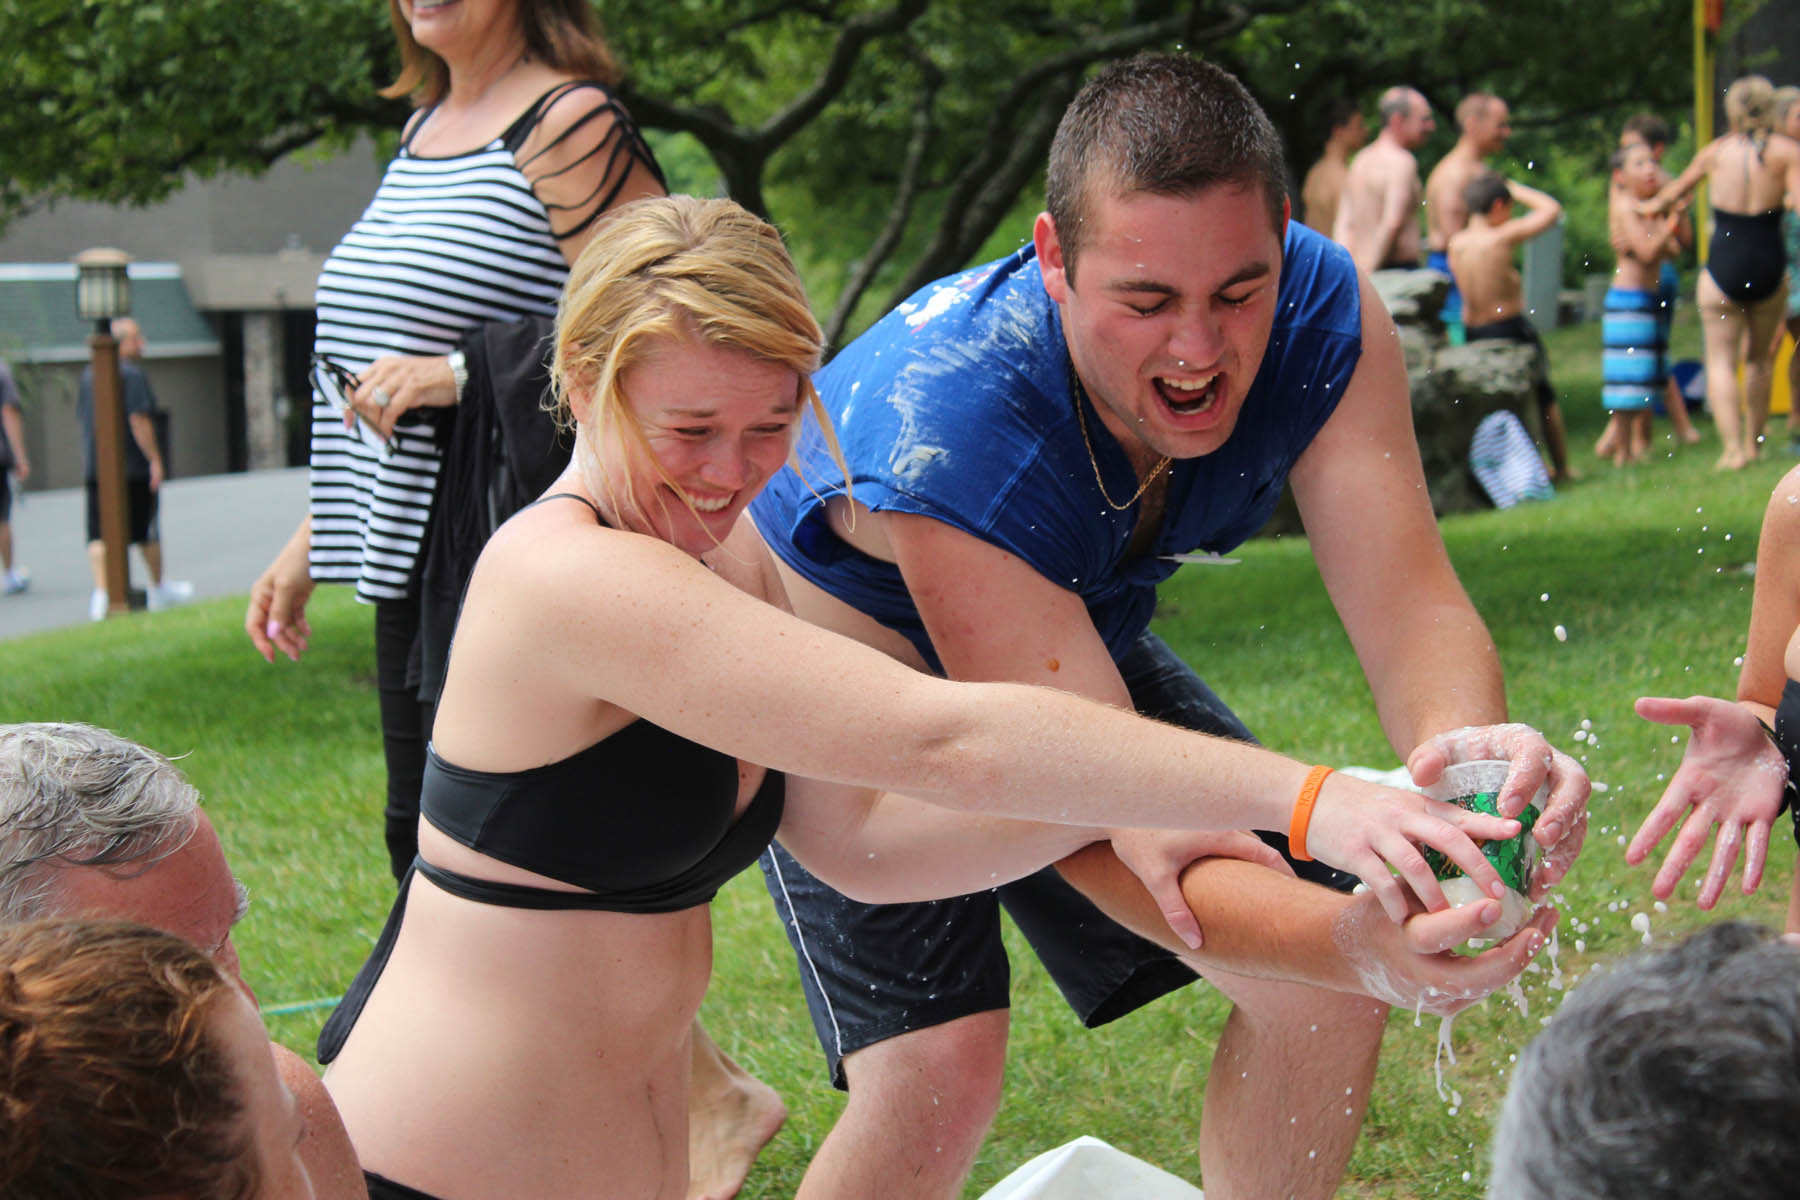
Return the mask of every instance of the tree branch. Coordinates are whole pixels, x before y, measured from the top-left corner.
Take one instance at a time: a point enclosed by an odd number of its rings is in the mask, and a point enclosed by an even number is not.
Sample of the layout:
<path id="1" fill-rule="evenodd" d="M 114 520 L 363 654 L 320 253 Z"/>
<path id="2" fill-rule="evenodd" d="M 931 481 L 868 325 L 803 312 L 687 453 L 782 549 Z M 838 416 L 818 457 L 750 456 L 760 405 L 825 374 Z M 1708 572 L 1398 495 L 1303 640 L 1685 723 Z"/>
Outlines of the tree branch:
<path id="1" fill-rule="evenodd" d="M 1234 35 L 1261 13 L 1291 11 L 1304 0 L 1260 0 L 1255 5 L 1227 4 L 1203 27 L 1210 6 L 1199 0 L 1159 18 L 1124 28 L 1048 56 L 1026 68 L 994 107 L 980 151 L 965 164 L 955 177 L 936 236 L 887 298 L 889 309 L 926 283 L 964 265 L 993 232 L 1023 188 L 1041 166 L 1061 114 L 1079 86 L 1081 74 L 1094 63 L 1115 59 L 1179 37 L 1190 46 L 1206 46 Z M 1036 102 L 1031 116 L 1015 131 L 1017 113 L 1035 92 Z"/>
<path id="2" fill-rule="evenodd" d="M 767 121 L 754 133 L 754 140 L 766 153 L 771 153 L 809 122 L 848 85 L 857 61 L 867 43 L 878 37 L 903 30 L 920 17 L 929 5 L 929 0 L 896 0 L 894 7 L 884 12 L 864 14 L 850 20 L 840 32 L 827 63 L 812 87 Z"/>
<path id="3" fill-rule="evenodd" d="M 934 134 L 932 111 L 943 77 L 941 72 L 923 53 L 915 56 L 923 76 L 923 86 L 913 114 L 911 131 L 893 202 L 882 230 L 868 250 L 855 264 L 838 297 L 824 329 L 827 347 L 837 345 L 859 301 L 901 240 L 919 190 L 926 155 Z"/>

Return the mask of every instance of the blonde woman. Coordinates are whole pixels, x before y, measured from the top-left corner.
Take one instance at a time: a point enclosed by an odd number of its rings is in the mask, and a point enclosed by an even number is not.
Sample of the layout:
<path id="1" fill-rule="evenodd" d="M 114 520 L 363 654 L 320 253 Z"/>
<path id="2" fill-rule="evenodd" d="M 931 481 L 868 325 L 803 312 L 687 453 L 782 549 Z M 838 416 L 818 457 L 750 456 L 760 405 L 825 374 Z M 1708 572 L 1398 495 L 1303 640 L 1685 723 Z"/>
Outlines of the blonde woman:
<path id="1" fill-rule="evenodd" d="M 573 464 L 546 494 L 496 532 L 471 577 L 433 733 L 416 861 L 375 952 L 320 1040 L 328 1077 L 375 1196 L 682 1198 L 686 1192 L 689 1029 L 711 973 L 710 897 L 776 837 L 826 879 L 872 901 L 958 894 L 1039 869 L 1118 826 L 1286 830 L 1309 777 L 1318 805 L 1298 834 L 1314 855 L 1371 879 L 1397 922 L 1407 915 L 1402 879 L 1434 910 L 1445 907 L 1413 840 L 1441 847 L 1493 888 L 1500 883 L 1467 835 L 1502 836 L 1518 827 L 1336 775 L 1321 787 L 1306 766 L 1250 746 L 1211 740 L 1043 688 L 944 682 L 789 615 L 772 562 L 743 509 L 789 455 L 802 415 L 819 413 L 810 380 L 821 337 L 777 233 L 730 201 L 673 197 L 627 205 L 574 266 L 558 319 L 554 376 L 576 441 Z M 1201 746 L 1222 769 L 1197 778 L 1192 763 Z M 877 791 L 900 788 L 965 813 Z"/>
<path id="2" fill-rule="evenodd" d="M 1745 76 L 1727 88 L 1725 102 L 1730 131 L 1701 149 L 1683 172 L 1639 208 L 1649 214 L 1666 213 L 1704 179 L 1708 182 L 1714 229 L 1695 296 L 1702 313 L 1707 398 L 1724 446 L 1718 468 L 1737 469 L 1756 459 L 1767 418 L 1774 365 L 1767 350 L 1784 311 L 1786 263 L 1781 236 L 1782 211 L 1800 202 L 1800 143 L 1772 130 L 1774 89 L 1763 76 Z M 1744 369 L 1748 427 L 1741 426 L 1736 371 Z"/>

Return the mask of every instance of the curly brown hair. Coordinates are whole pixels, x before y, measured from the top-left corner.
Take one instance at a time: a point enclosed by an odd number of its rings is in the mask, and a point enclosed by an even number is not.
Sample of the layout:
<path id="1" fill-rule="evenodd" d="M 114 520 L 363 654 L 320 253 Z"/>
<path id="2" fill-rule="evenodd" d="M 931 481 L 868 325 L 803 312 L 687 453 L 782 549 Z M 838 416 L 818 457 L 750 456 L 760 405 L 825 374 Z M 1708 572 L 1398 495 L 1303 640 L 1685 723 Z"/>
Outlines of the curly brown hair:
<path id="1" fill-rule="evenodd" d="M 60 1200 L 177 1194 L 197 1200 L 250 1200 L 261 1183 L 247 1125 L 242 1086 L 216 1030 L 215 1013 L 237 990 L 206 955 L 179 938 L 129 922 L 51 919 L 0 928 L 0 1194 L 18 1200 Z"/>

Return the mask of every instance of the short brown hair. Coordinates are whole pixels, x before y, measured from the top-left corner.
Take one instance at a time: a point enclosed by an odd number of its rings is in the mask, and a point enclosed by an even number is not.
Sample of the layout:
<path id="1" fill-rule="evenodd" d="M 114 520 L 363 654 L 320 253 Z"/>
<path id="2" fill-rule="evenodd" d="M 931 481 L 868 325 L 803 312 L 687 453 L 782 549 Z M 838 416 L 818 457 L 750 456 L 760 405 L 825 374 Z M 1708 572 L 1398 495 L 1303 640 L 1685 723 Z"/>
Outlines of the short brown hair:
<path id="1" fill-rule="evenodd" d="M 1486 116 L 1493 104 L 1499 100 L 1498 96 L 1485 92 L 1474 92 L 1465 96 L 1457 105 L 1455 111 L 1455 119 L 1459 129 L 1466 132 L 1471 123 Z"/>
<path id="2" fill-rule="evenodd" d="M 261 1184 L 237 1073 L 214 1028 L 221 1003 L 240 993 L 204 953 L 177 937 L 126 922 L 63 919 L 27 922 L 0 929 L 0 1193 L 15 1200 L 63 1200 L 67 1197 L 180 1195 L 191 1200 L 250 1200 Z"/>
<path id="3" fill-rule="evenodd" d="M 1490 212 L 1495 204 L 1504 199 L 1510 200 L 1510 190 L 1504 177 L 1492 170 L 1484 170 L 1471 179 L 1464 189 L 1463 198 L 1468 212 L 1472 215 L 1485 215 Z"/>
<path id="4" fill-rule="evenodd" d="M 1050 147 L 1046 207 L 1054 224 L 1071 282 L 1090 204 L 1098 187 L 1168 196 L 1193 195 L 1220 184 L 1262 188 L 1273 228 L 1280 234 L 1287 175 L 1282 143 L 1265 112 L 1236 77 L 1216 65 L 1182 54 L 1145 54 L 1111 65 L 1084 86 L 1066 109 Z"/>
<path id="5" fill-rule="evenodd" d="M 591 0 L 519 0 L 518 15 L 528 52 L 539 61 L 570 75 L 613 85 L 621 74 L 604 37 Z M 442 101 L 449 87 L 448 67 L 440 56 L 417 42 L 397 0 L 390 0 L 390 18 L 403 61 L 398 79 L 378 94 L 388 98 L 411 97 L 416 107 L 429 107 Z"/>
<path id="6" fill-rule="evenodd" d="M 1636 138 L 1653 149 L 1666 146 L 1672 141 L 1672 135 L 1668 123 L 1655 113 L 1641 112 L 1627 119 L 1624 124 L 1622 133 L 1626 137 Z"/>

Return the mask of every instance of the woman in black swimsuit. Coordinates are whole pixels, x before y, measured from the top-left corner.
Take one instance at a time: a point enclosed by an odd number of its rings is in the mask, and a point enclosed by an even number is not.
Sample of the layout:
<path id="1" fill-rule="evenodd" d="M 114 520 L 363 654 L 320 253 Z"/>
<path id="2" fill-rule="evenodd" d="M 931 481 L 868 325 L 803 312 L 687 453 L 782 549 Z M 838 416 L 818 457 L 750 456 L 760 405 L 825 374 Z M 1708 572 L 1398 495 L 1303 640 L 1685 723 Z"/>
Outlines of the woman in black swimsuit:
<path id="1" fill-rule="evenodd" d="M 1666 900 L 1718 825 L 1714 850 L 1696 902 L 1705 910 L 1717 901 L 1741 851 L 1744 857 L 1742 891 L 1749 895 L 1759 886 L 1771 834 L 1783 808 L 1790 808 L 1800 778 L 1800 554 L 1800 468 L 1794 468 L 1777 485 L 1766 510 L 1760 535 L 1751 622 L 1735 702 L 1709 697 L 1638 699 L 1638 714 L 1658 723 L 1693 727 L 1682 762 L 1660 800 L 1627 847 L 1627 862 L 1640 864 L 1670 830 L 1681 827 L 1651 887 L 1656 896 Z M 1798 875 L 1785 922 L 1788 932 L 1800 932 L 1800 879 Z M 1795 810 L 1796 832 L 1800 837 L 1800 810 Z"/>
<path id="2" fill-rule="evenodd" d="M 803 413 L 819 411 L 810 380 L 821 337 L 776 231 L 729 201 L 674 197 L 626 205 L 574 266 L 557 321 L 555 379 L 575 429 L 575 460 L 540 501 L 501 527 L 483 552 L 466 593 L 425 772 L 418 858 L 374 953 L 320 1039 L 327 1079 L 376 1196 L 683 1198 L 687 1187 L 688 1032 L 711 973 L 710 897 L 775 837 L 830 883 L 875 902 L 951 895 L 1017 878 L 1105 835 L 1100 829 L 1018 819 L 1038 815 L 1096 826 L 1287 829 L 1307 767 L 1259 748 L 1230 744 L 1230 768 L 1198 785 L 1188 762 L 1198 736 L 1043 688 L 945 682 L 789 615 L 772 560 L 743 509 L 788 456 Z M 1441 846 L 1486 885 L 1499 881 L 1463 830 L 1489 837 L 1517 827 L 1333 774 L 1299 835 L 1315 856 L 1369 878 L 1390 915 L 1370 949 L 1405 973 L 1480 971 L 1485 992 L 1520 970 L 1419 954 L 1391 863 L 1432 908 L 1444 905 L 1412 842 Z M 1499 912 L 1485 900 L 1468 919 L 1470 932 Z M 965 813 L 873 790 L 899 787 Z M 1247 837 L 1229 852 L 1260 858 Z M 1416 919 L 1462 921 L 1462 909 Z"/>
<path id="3" fill-rule="evenodd" d="M 1767 351 L 1784 310 L 1786 262 L 1780 233 L 1783 209 L 1800 203 L 1800 144 L 1771 130 L 1773 89 L 1767 78 L 1749 75 L 1732 83 L 1724 99 L 1731 131 L 1701 149 L 1683 173 L 1640 207 L 1648 214 L 1666 213 L 1703 180 L 1707 180 L 1714 226 L 1696 296 L 1702 314 L 1708 403 L 1722 438 L 1721 469 L 1738 469 L 1755 460 L 1766 423 L 1773 376 L 1773 358 Z M 1744 373 L 1748 426 L 1741 425 L 1737 377 L 1740 366 Z"/>

